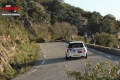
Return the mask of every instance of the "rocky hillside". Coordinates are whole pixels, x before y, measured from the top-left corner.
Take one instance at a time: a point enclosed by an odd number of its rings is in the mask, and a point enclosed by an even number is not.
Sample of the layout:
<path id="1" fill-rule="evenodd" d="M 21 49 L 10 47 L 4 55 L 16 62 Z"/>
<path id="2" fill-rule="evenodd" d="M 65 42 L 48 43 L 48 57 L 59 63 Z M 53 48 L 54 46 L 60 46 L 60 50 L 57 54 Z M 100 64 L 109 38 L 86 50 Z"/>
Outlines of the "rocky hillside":
<path id="1" fill-rule="evenodd" d="M 15 53 L 17 52 L 16 46 L 17 45 L 12 42 L 10 42 L 10 38 L 11 40 L 10 35 L 6 36 L 5 35 L 1 35 L 0 38 L 0 71 L 2 71 L 3 73 L 4 69 L 4 65 L 11 67 L 9 63 L 9 59 L 12 58 L 14 58 Z M 9 44 L 9 45 L 8 46 L 8 44 Z"/>
<path id="2" fill-rule="evenodd" d="M 4 67 L 5 65 L 11 67 L 12 67 L 10 64 L 10 60 L 14 58 L 15 58 L 15 54 L 18 53 L 19 53 L 20 50 L 19 49 L 17 46 L 17 43 L 12 41 L 11 38 L 11 36 L 9 35 L 1 35 L 0 38 L 0 70 L 3 72 L 5 70 Z M 26 43 L 22 40 L 21 39 L 18 35 L 16 35 L 15 40 L 18 40 L 19 41 L 20 39 L 21 43 L 22 44 Z"/>
<path id="3" fill-rule="evenodd" d="M 30 28 L 25 29 L 26 25 L 31 26 L 31 24 L 26 19 L 21 21 L 14 19 L 14 17 L 0 17 L 1 18 L 0 21 L 0 80 L 9 79 L 15 76 L 17 75 L 15 74 L 20 74 L 24 72 L 30 68 L 34 63 L 34 62 L 37 58 L 39 51 L 40 48 L 38 47 L 40 46 L 33 42 L 30 42 L 29 36 L 33 33 L 28 33 L 32 31 L 28 31 L 29 29 Z"/>

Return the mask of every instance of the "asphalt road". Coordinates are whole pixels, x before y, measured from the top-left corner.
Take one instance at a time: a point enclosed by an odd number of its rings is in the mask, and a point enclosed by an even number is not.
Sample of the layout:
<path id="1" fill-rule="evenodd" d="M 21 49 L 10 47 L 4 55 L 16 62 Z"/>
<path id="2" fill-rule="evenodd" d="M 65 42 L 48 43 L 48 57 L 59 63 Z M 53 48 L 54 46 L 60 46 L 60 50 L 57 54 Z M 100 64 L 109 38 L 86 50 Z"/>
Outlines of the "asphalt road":
<path id="1" fill-rule="evenodd" d="M 88 58 L 86 59 L 82 58 L 78 59 L 75 59 L 65 60 L 65 51 L 67 47 L 67 43 L 58 42 L 55 42 L 51 43 L 42 43 L 40 44 L 41 50 L 41 56 L 39 60 L 37 61 L 35 66 L 33 67 L 27 72 L 22 75 L 17 77 L 11 80 L 71 80 L 69 79 L 68 79 L 65 71 L 64 66 L 68 66 L 71 70 L 81 70 L 79 71 L 83 72 L 85 62 L 92 61 L 92 66 L 93 66 L 98 62 L 105 60 L 109 60 L 110 61 L 114 64 L 117 64 L 119 59 L 120 59 L 120 56 L 117 56 L 105 53 L 89 48 L 87 48 L 88 50 Z"/>

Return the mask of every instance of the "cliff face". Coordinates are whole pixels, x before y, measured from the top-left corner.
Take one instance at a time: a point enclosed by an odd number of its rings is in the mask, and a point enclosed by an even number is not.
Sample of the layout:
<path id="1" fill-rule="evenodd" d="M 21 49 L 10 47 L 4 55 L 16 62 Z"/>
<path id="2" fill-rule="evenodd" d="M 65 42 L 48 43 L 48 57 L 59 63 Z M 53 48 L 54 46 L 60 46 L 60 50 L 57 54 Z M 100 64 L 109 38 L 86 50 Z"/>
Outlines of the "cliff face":
<path id="1" fill-rule="evenodd" d="M 14 56 L 17 51 L 16 44 L 15 43 L 11 41 L 11 39 L 10 35 L 6 36 L 5 35 L 1 35 L 0 38 L 0 71 L 4 72 L 2 71 L 4 71 L 4 67 L 5 65 L 11 67 L 9 63 L 10 58 L 14 58 Z M 16 38 L 18 38 L 17 36 Z"/>
<path id="2" fill-rule="evenodd" d="M 29 35 L 33 35 L 34 36 L 32 32 L 31 33 L 32 29 L 31 31 L 32 23 L 28 20 L 26 19 L 22 21 L 16 20 L 13 18 L 11 16 L 11 20 L 13 19 L 13 21 L 9 26 L 9 27 L 5 25 L 8 25 L 7 22 L 1 22 L 0 27 L 0 80 L 3 80 L 5 77 L 5 80 L 6 80 L 10 79 L 9 80 L 14 77 L 18 74 L 20 74 L 24 72 L 30 68 L 30 66 L 32 66 L 33 65 L 35 60 L 38 55 L 39 47 L 40 46 L 33 42 L 30 42 Z"/>
<path id="3" fill-rule="evenodd" d="M 1 33 L 0 34 L 0 71 L 3 72 L 4 72 L 5 68 L 5 66 L 7 66 L 11 68 L 14 67 L 10 65 L 11 61 L 12 60 L 10 59 L 15 60 L 16 55 L 20 53 L 21 51 L 27 53 L 26 51 L 27 47 L 26 49 L 24 46 L 28 45 L 29 44 L 30 44 L 27 31 L 32 34 L 35 34 L 32 32 L 35 32 L 31 30 L 32 26 L 32 22 L 31 22 L 26 18 L 22 20 L 24 21 L 20 23 L 22 24 L 21 26 L 19 25 L 20 26 L 16 25 L 17 26 L 10 25 L 10 27 L 7 27 L 3 25 L 0 25 L 0 32 L 3 31 L 5 32 Z M 24 47 L 24 48 L 25 49 L 21 48 L 20 50 L 20 47 L 23 47 Z M 34 45 L 31 45 L 28 47 L 32 46 Z M 23 26 L 24 24 L 24 28 Z"/>

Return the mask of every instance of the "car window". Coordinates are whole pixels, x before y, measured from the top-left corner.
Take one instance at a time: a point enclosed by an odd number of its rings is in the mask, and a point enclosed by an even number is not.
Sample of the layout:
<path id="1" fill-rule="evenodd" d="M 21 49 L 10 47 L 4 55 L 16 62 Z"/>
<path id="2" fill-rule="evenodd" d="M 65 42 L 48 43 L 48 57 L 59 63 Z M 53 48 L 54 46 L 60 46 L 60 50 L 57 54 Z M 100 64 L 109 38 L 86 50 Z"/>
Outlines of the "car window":
<path id="1" fill-rule="evenodd" d="M 68 47 L 69 48 L 77 48 L 84 47 L 83 43 L 70 43 Z"/>

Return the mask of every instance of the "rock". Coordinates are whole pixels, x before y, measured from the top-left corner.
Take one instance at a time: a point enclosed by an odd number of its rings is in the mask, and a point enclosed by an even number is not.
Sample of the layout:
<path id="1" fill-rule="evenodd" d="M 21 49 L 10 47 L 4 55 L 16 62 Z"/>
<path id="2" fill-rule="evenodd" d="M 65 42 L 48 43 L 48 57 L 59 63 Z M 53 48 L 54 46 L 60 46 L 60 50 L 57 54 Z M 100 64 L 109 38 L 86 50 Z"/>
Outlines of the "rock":
<path id="1" fill-rule="evenodd" d="M 1 64 L 0 66 L 0 71 L 3 72 L 4 70 L 3 66 Z"/>
<path id="2" fill-rule="evenodd" d="M 20 38 L 17 34 L 16 39 L 16 40 L 20 40 Z"/>
<path id="3" fill-rule="evenodd" d="M 9 34 L 6 39 L 9 41 L 11 40 L 11 38 Z"/>
<path id="4" fill-rule="evenodd" d="M 12 47 L 13 52 L 14 51 L 16 47 L 14 47 L 16 46 Z"/>

